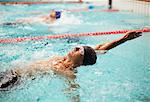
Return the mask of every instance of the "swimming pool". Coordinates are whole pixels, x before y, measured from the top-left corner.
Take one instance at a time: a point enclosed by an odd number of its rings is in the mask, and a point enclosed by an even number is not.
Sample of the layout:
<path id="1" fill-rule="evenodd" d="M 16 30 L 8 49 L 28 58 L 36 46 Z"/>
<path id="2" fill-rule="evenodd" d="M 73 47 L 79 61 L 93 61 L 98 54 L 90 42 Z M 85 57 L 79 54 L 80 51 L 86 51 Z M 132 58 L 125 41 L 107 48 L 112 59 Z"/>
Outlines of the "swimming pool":
<path id="1" fill-rule="evenodd" d="M 34 80 L 30 79 L 26 79 L 19 85 L 15 87 L 9 91 L 0 91 L 0 101 L 3 102 L 68 102 L 72 102 L 71 97 L 79 97 L 81 102 L 150 102 L 150 80 L 149 76 L 150 72 L 150 46 L 148 46 L 149 41 L 150 37 L 150 33 L 143 33 L 143 36 L 134 40 L 125 43 L 111 50 L 107 53 L 103 55 L 98 55 L 98 60 L 96 64 L 92 66 L 83 66 L 78 68 L 76 73 L 77 77 L 75 83 L 80 86 L 69 91 L 66 91 L 69 85 L 66 79 L 57 75 L 52 74 L 44 75 L 38 75 Z M 126 11 L 112 12 L 111 13 L 105 12 L 83 12 L 64 12 L 62 18 L 54 24 L 37 23 L 31 24 L 22 24 L 10 26 L 8 25 L 0 25 L 0 38 L 13 38 L 22 37 L 39 36 L 61 34 L 68 33 L 70 34 L 86 32 L 107 31 L 130 29 L 135 29 L 150 28 L 150 23 L 149 16 L 131 13 Z M 0 44 L 0 72 L 17 67 L 22 67 L 31 62 L 38 60 L 48 59 L 54 55 L 65 55 L 69 50 L 75 46 L 80 45 L 94 45 L 105 42 L 110 41 L 119 37 L 123 35 L 105 35 L 103 36 L 91 37 L 87 37 L 69 38 L 48 40 L 48 39 L 36 41 L 30 41 L 17 43 L 7 44 Z M 14 21 L 18 19 L 22 19 L 30 17 L 35 17 L 45 15 L 52 9 L 56 9 L 60 10 L 67 9 L 83 8 L 88 6 L 88 4 L 43 4 L 39 5 L 0 5 L 1 12 L 5 12 L 0 15 L 0 19 L 1 23 Z M 106 9 L 106 6 L 97 6 L 93 9 Z M 30 12 L 45 12 L 41 14 L 30 14 Z"/>

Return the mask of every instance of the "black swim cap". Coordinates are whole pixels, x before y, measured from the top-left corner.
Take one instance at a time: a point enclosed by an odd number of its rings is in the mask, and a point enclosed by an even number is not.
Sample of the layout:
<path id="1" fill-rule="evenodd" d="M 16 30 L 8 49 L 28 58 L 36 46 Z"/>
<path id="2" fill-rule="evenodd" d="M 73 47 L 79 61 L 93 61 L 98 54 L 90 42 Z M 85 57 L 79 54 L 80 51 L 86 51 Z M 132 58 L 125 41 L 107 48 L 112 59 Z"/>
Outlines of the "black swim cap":
<path id="1" fill-rule="evenodd" d="M 83 46 L 84 50 L 84 54 L 83 65 L 92 65 L 96 63 L 97 58 L 96 53 L 94 49 L 88 46 Z"/>

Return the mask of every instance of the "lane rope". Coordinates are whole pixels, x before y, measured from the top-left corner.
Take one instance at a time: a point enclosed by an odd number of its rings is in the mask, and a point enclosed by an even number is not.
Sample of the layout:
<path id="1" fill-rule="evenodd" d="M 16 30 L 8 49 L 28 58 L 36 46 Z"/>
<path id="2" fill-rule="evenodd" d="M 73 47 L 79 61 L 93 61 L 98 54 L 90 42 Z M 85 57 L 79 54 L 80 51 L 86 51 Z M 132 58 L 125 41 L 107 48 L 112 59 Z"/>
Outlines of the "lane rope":
<path id="1" fill-rule="evenodd" d="M 84 3 L 80 1 L 61 1 L 63 2 L 57 1 L 59 2 L 55 1 L 53 1 L 45 2 L 47 1 L 43 2 L 45 1 L 41 2 L 43 1 L 39 2 L 25 2 L 22 1 L 18 2 L 0 2 L 0 4 L 4 5 L 9 4 L 22 4 L 20 5 L 25 4 L 30 4 L 28 5 L 35 4 L 43 4 L 56 3 Z"/>
<path id="2" fill-rule="evenodd" d="M 120 10 L 116 9 L 106 9 L 100 10 L 102 9 L 95 9 L 97 10 L 85 8 L 83 9 L 77 9 L 67 10 L 65 11 L 74 12 L 118 12 Z"/>
<path id="3" fill-rule="evenodd" d="M 78 37 L 89 36 L 93 36 L 108 35 L 121 34 L 125 33 L 129 31 L 133 31 L 131 30 L 116 30 L 118 31 L 114 31 L 102 32 L 91 32 L 85 33 L 71 34 L 66 34 L 52 35 L 44 36 L 30 37 L 24 37 L 20 38 L 22 37 L 14 38 L 10 38 L 0 39 L 0 43 L 4 44 L 11 43 L 16 43 L 26 41 L 34 41 L 46 39 L 56 39 L 60 38 L 58 39 L 62 38 L 73 37 Z M 145 29 L 137 30 L 135 31 L 146 32 L 150 32 L 150 28 L 143 28 Z"/>
<path id="4" fill-rule="evenodd" d="M 116 9 L 102 9 L 104 10 L 99 9 L 93 10 L 95 9 L 82 8 L 80 9 L 65 9 L 61 11 L 74 12 L 74 13 L 79 12 L 117 12 L 120 10 Z M 45 14 L 42 12 L 0 12 L 0 14 Z"/>

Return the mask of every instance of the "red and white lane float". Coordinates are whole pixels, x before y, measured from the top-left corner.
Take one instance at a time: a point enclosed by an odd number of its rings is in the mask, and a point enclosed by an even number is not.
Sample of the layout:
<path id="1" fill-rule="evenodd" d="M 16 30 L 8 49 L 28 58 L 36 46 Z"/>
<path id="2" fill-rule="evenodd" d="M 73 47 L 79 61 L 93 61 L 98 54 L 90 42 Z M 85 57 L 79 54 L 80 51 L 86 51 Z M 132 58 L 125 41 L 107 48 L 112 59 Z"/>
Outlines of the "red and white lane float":
<path id="1" fill-rule="evenodd" d="M 44 4 L 57 3 L 83 3 L 83 1 L 81 0 L 77 1 L 61 1 L 63 2 L 59 1 L 46 1 L 34 2 L 36 1 L 32 2 L 31 1 L 23 2 L 24 1 L 16 2 L 0 2 L 0 4 L 6 5 L 7 4 L 19 4 L 17 5 L 21 4 L 20 5 L 26 4 L 26 5 L 39 4 Z"/>
<path id="2" fill-rule="evenodd" d="M 21 37 L 15 38 L 7 38 L 3 39 L 3 38 L 0 39 L 0 43 L 3 44 L 16 43 L 26 41 L 33 41 L 47 39 L 58 39 L 63 38 L 74 37 L 78 37 L 93 36 L 108 35 L 123 34 L 129 31 L 132 31 L 130 30 L 118 30 L 116 31 L 101 32 L 93 32 L 85 33 L 71 34 L 66 34 L 52 35 L 44 36 L 30 37 L 25 37 L 19 38 Z M 143 28 L 145 29 L 137 30 L 135 31 L 146 32 L 150 32 L 150 28 Z"/>

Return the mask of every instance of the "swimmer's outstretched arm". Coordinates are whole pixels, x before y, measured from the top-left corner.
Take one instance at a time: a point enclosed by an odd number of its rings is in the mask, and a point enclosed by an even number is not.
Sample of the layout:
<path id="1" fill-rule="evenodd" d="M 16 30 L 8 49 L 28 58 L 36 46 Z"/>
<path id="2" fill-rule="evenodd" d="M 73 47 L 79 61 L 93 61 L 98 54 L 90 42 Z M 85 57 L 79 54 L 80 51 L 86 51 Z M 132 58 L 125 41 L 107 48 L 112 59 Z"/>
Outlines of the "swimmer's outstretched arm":
<path id="1" fill-rule="evenodd" d="M 97 45 L 95 48 L 95 50 L 109 50 L 129 40 L 130 40 L 134 39 L 143 35 L 141 35 L 142 33 L 143 32 L 135 31 L 131 31 L 129 32 L 128 32 L 122 37 L 113 41 L 102 44 Z"/>

